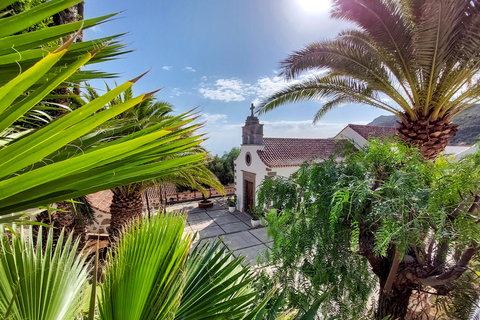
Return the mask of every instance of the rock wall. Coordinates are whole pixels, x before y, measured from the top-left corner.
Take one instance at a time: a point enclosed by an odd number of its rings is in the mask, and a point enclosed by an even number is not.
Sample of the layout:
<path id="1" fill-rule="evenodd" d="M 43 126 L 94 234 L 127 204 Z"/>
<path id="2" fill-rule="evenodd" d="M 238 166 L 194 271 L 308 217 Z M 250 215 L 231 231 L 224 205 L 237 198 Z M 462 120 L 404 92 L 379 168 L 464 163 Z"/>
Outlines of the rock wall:
<path id="1" fill-rule="evenodd" d="M 107 204 L 112 198 L 108 190 L 93 195 L 89 195 L 89 201 L 94 202 L 92 206 L 95 212 L 96 218 L 98 222 L 87 227 L 87 232 L 91 234 L 107 234 L 109 225 L 110 225 L 111 216 L 109 212 L 109 203 Z M 194 191 L 192 192 L 185 192 L 179 193 L 167 192 L 166 197 L 168 201 L 168 204 L 172 204 L 182 202 L 198 200 L 202 199 L 202 193 L 198 191 Z M 144 212 L 147 211 L 146 199 L 145 194 L 148 194 L 148 202 L 149 206 L 153 211 L 157 211 L 160 206 L 160 201 L 158 195 L 147 190 L 142 196 L 144 207 Z M 233 195 L 235 192 L 235 184 L 231 184 L 224 187 L 226 195 Z M 224 195 L 212 188 L 207 190 L 211 198 L 224 196 Z"/>
<path id="2" fill-rule="evenodd" d="M 108 232 L 107 228 L 109 227 L 111 218 L 111 214 L 103 212 L 97 209 L 94 209 L 96 217 L 98 223 L 95 223 L 87 227 L 87 233 L 98 234 L 107 234 Z"/>

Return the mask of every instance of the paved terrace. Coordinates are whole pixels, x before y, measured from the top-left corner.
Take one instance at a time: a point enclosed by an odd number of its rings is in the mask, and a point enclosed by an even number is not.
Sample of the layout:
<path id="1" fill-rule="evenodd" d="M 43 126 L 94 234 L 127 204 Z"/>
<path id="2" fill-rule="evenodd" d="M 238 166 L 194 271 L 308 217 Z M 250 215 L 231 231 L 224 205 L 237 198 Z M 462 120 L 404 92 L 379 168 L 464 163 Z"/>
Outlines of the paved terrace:
<path id="1" fill-rule="evenodd" d="M 229 213 L 225 198 L 210 199 L 214 203 L 213 207 L 206 209 L 198 208 L 198 202 L 189 202 L 177 204 L 168 207 L 167 211 L 180 210 L 188 211 L 187 222 L 185 232 L 193 233 L 198 232 L 196 243 L 201 239 L 210 239 L 215 240 L 220 237 L 223 238 L 223 243 L 229 250 L 233 251 L 234 256 L 242 255 L 246 257 L 246 262 L 253 266 L 257 265 L 256 258 L 259 253 L 263 254 L 266 250 L 270 249 L 272 242 L 267 235 L 267 229 L 263 227 L 252 228 L 249 215 L 239 211 Z"/>

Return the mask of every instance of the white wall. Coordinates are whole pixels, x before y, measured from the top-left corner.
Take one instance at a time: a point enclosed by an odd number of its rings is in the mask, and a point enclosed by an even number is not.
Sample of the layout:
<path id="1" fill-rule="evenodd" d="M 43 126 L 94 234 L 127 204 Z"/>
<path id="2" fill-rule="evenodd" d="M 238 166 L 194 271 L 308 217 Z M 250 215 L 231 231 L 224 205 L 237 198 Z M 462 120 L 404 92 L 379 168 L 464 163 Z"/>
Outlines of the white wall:
<path id="1" fill-rule="evenodd" d="M 264 150 L 264 146 L 252 145 L 245 145 L 241 147 L 241 151 L 239 157 L 234 161 L 235 167 L 235 184 L 237 199 L 237 209 L 243 212 L 243 200 L 243 171 L 249 172 L 255 174 L 255 192 L 257 192 L 260 185 L 266 176 L 274 172 L 278 175 L 288 177 L 299 169 L 299 166 L 291 167 L 285 167 L 271 168 L 267 172 L 267 167 L 261 160 L 257 153 L 257 150 Z M 246 163 L 245 158 L 247 152 L 250 152 L 252 161 L 249 167 Z"/>
<path id="2" fill-rule="evenodd" d="M 458 160 L 469 154 L 473 154 L 479 150 L 477 146 L 475 145 L 473 146 L 447 146 L 444 151 L 445 155 L 450 155 L 454 157 L 454 158 Z"/>
<path id="3" fill-rule="evenodd" d="M 285 167 L 271 168 L 273 172 L 275 172 L 280 176 L 289 177 L 294 173 L 300 169 L 300 166 L 288 166 L 290 167 Z"/>
<path id="4" fill-rule="evenodd" d="M 346 127 L 333 138 L 336 139 L 346 139 L 352 141 L 353 141 L 354 145 L 359 149 L 363 148 L 367 143 L 367 140 L 351 128 L 350 127 Z"/>
<path id="5" fill-rule="evenodd" d="M 266 174 L 266 167 L 257 154 L 257 150 L 263 150 L 265 146 L 253 145 L 242 145 L 239 157 L 234 161 L 235 167 L 235 184 L 237 199 L 237 209 L 243 212 L 243 187 L 243 171 L 250 172 L 255 174 L 255 192 L 258 188 L 258 186 L 263 179 Z M 251 164 L 247 166 L 245 159 L 247 152 L 250 152 L 251 156 Z"/>

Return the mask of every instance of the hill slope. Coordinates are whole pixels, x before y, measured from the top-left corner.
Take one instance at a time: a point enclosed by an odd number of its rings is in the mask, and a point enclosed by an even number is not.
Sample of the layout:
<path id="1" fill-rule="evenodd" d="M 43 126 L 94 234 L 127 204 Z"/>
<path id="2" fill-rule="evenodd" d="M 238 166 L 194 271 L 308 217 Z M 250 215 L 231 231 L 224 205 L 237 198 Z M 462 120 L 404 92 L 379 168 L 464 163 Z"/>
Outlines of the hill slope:
<path id="1" fill-rule="evenodd" d="M 453 122 L 458 125 L 458 131 L 457 135 L 450 139 L 450 145 L 460 145 L 464 144 L 471 145 L 477 142 L 480 134 L 480 104 L 477 104 L 462 112 L 453 119 Z M 391 116 L 380 116 L 376 118 L 371 122 L 368 125 L 396 127 L 398 118 L 393 115 Z"/>

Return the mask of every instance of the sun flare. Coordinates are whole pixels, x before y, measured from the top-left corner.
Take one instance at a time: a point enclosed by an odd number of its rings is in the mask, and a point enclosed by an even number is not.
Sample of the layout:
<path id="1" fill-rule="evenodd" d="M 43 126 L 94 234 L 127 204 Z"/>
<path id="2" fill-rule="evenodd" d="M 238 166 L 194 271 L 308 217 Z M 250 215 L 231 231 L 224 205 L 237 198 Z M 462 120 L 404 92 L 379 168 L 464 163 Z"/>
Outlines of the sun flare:
<path id="1" fill-rule="evenodd" d="M 324 12 L 326 12 L 330 10 L 332 4 L 332 0 L 298 0 L 298 2 L 302 8 L 306 11 L 313 13 Z"/>

